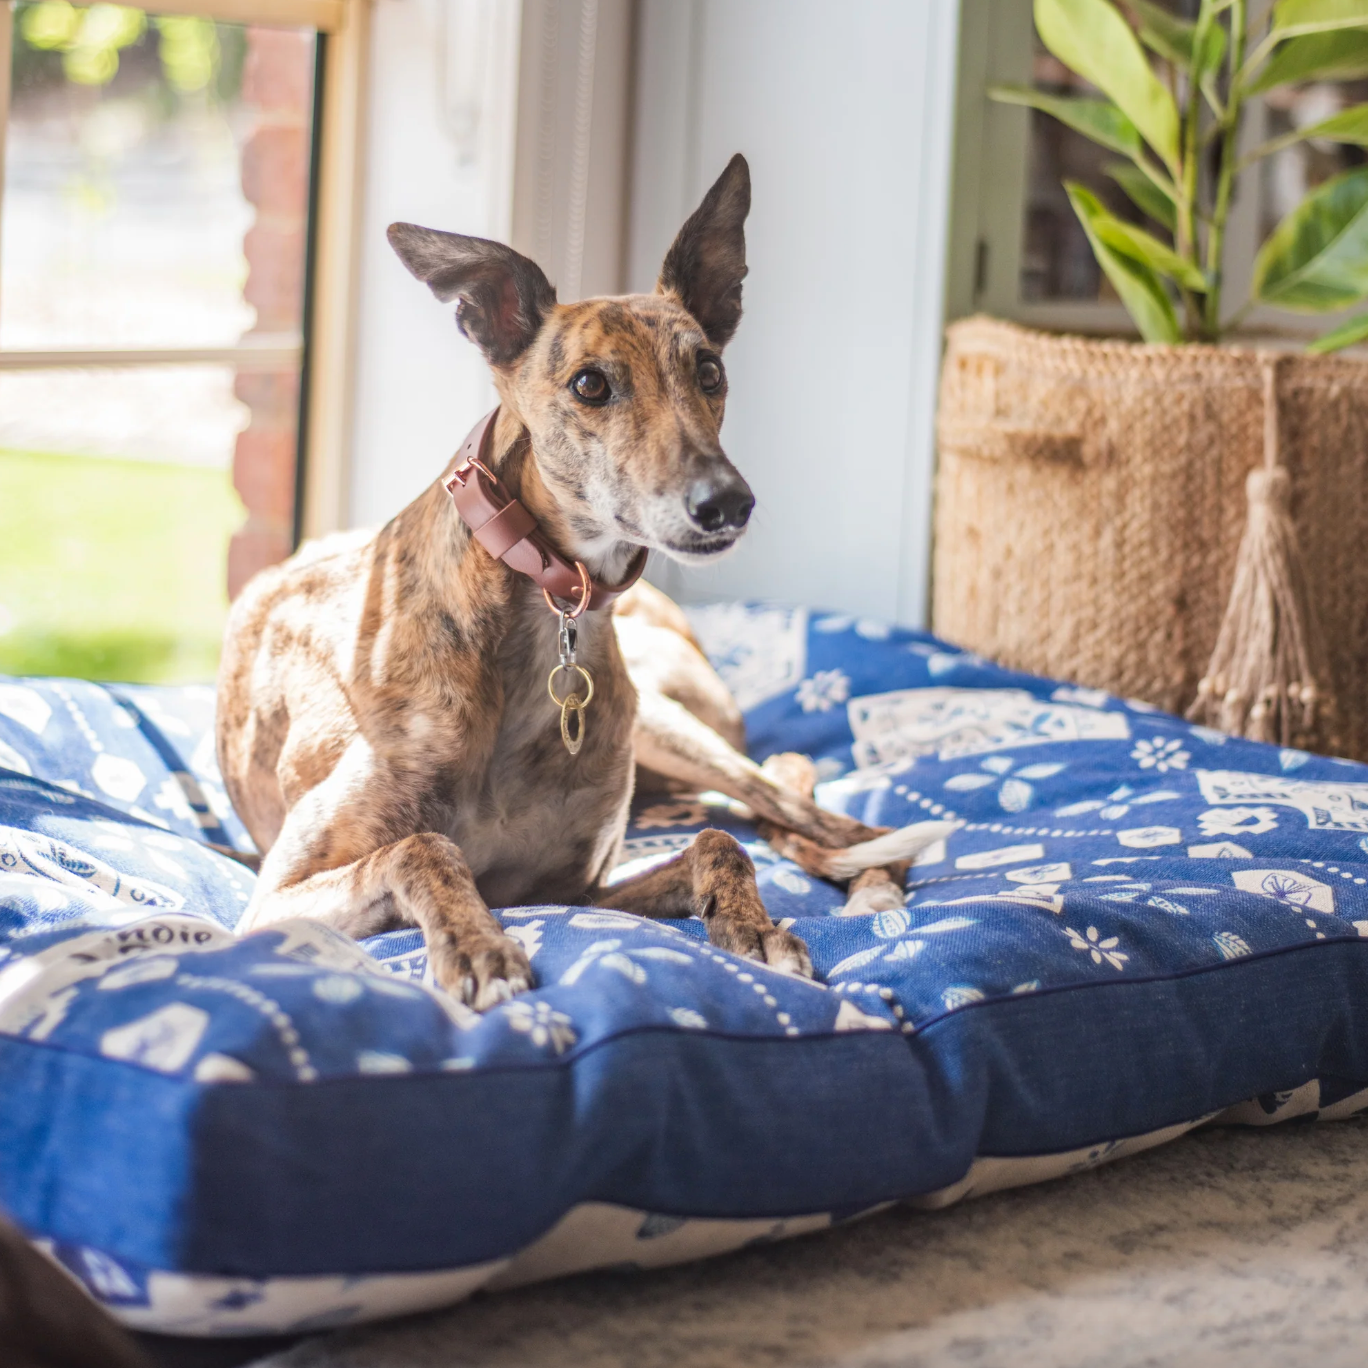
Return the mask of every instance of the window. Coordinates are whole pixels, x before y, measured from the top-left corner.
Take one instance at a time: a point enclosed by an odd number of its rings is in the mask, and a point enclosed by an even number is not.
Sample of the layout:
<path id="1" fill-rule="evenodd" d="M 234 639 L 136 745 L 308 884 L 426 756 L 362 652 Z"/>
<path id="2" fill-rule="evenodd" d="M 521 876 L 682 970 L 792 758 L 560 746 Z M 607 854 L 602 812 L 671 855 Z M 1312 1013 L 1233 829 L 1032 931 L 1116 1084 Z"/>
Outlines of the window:
<path id="1" fill-rule="evenodd" d="M 311 365 L 306 367 L 311 265 L 338 276 L 337 263 L 319 262 L 311 209 L 319 189 L 320 96 L 330 81 L 355 94 L 354 75 L 325 61 L 327 33 L 343 24 L 342 0 L 214 0 L 134 6 L 21 0 L 1 11 L 0 53 L 10 77 L 8 101 L 0 88 L 4 196 L 0 200 L 0 671 L 138 680 L 213 679 L 229 591 L 291 550 L 304 520 L 301 435 L 309 431 Z"/>
<path id="2" fill-rule="evenodd" d="M 1030 0 L 963 0 L 957 140 L 957 166 L 948 299 L 951 317 L 981 310 L 1049 329 L 1134 335 L 1134 326 L 1097 265 L 1060 182 L 1066 178 L 1082 181 L 1115 213 L 1164 236 L 1164 230 L 1145 219 L 1105 170 L 1117 157 L 1043 113 L 990 103 L 985 92 L 991 85 L 1027 83 L 1062 94 L 1096 93 L 1048 53 L 1033 31 Z M 1226 296 L 1232 305 L 1245 298 L 1259 244 L 1311 186 L 1366 160 L 1362 147 L 1313 142 L 1298 142 L 1267 158 L 1238 184 L 1227 231 Z M 1277 89 L 1247 108 L 1241 141 L 1244 151 L 1368 99 L 1368 82 L 1346 82 Z M 1250 329 L 1313 334 L 1338 325 L 1344 317 L 1312 318 L 1259 307 L 1242 321 Z M 1163 0 L 1174 12 L 1189 15 L 1195 6 L 1185 0 Z"/>
<path id="3" fill-rule="evenodd" d="M 1117 156 L 1040 111 L 1029 111 L 1026 199 L 1023 217 L 1019 296 L 1024 303 L 1063 300 L 1115 301 L 1115 294 L 1098 265 L 1061 182 L 1076 179 L 1093 189 L 1112 212 L 1129 221 L 1142 222 L 1142 217 L 1106 172 L 1107 164 L 1117 161 Z M 1032 56 L 1032 85 L 1055 94 L 1070 96 L 1096 93 L 1047 52 L 1037 36 Z M 1154 232 L 1157 225 L 1145 224 Z"/>

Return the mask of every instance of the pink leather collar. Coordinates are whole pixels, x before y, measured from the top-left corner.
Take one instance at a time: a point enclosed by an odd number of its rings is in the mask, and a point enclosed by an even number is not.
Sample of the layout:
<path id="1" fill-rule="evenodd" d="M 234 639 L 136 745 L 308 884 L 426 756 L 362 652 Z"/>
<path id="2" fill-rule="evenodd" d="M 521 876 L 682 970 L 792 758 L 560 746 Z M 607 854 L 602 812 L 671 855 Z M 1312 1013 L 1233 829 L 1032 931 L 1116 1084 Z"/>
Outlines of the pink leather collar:
<path id="1" fill-rule="evenodd" d="M 554 598 L 574 605 L 564 610 L 571 618 L 609 605 L 636 582 L 645 568 L 648 550 L 643 546 L 632 561 L 626 580 L 613 587 L 592 579 L 582 561 L 570 562 L 553 547 L 532 514 L 507 490 L 489 468 L 486 460 L 498 407 L 476 423 L 458 451 L 456 469 L 445 483 L 457 512 L 470 529 L 473 536 L 491 555 L 540 585 L 553 612 L 562 612 Z"/>

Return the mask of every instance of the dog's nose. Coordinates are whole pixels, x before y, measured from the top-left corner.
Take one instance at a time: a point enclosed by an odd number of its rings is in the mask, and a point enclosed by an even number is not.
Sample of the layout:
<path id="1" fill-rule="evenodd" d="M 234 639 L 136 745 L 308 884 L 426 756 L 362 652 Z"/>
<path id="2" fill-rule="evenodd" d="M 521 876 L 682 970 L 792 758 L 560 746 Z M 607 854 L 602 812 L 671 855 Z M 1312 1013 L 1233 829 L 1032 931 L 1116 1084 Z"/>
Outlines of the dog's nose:
<path id="1" fill-rule="evenodd" d="M 754 507 L 754 497 L 748 484 L 738 475 L 733 474 L 716 480 L 702 479 L 695 482 L 687 494 L 686 505 L 690 518 L 705 532 L 719 532 L 726 528 L 742 529 L 746 524 Z"/>

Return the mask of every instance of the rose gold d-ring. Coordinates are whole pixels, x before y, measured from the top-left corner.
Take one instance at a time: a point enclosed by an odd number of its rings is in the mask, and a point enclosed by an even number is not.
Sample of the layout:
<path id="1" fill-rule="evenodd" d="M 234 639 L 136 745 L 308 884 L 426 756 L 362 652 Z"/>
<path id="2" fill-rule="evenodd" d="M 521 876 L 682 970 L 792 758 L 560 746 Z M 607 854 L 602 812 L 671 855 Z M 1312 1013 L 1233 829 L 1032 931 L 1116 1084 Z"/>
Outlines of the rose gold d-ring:
<path id="1" fill-rule="evenodd" d="M 459 483 L 463 488 L 473 470 L 480 470 L 495 488 L 499 488 L 499 480 L 477 456 L 473 456 L 456 469 L 445 485 L 450 493 L 452 483 Z"/>
<path id="2" fill-rule="evenodd" d="M 582 561 L 577 560 L 574 564 L 581 580 L 578 604 L 572 611 L 567 611 L 565 615 L 571 619 L 575 619 L 582 615 L 587 608 L 591 593 L 589 572 Z M 544 588 L 543 593 L 548 607 L 559 616 L 562 610 L 557 606 L 548 589 Z"/>

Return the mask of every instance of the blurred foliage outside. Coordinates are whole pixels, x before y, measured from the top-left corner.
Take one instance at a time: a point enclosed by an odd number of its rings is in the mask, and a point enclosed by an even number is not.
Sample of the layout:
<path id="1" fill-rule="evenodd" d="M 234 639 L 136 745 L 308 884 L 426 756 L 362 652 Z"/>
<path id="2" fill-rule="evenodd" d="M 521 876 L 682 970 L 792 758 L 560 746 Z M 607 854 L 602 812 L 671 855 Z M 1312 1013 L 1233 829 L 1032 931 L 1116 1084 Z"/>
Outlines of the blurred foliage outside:
<path id="1" fill-rule="evenodd" d="M 106 3 L 78 7 L 65 0 L 20 0 L 15 12 L 13 78 L 16 93 L 67 82 L 92 87 L 107 86 L 123 73 L 119 85 L 140 87 L 171 112 L 177 97 L 204 93 L 222 104 L 230 101 L 239 93 L 246 45 L 244 28 L 195 16 L 147 16 L 140 8 Z"/>
<path id="2" fill-rule="evenodd" d="M 226 470 L 62 454 L 0 450 L 0 544 L 6 551 L 3 594 L 0 598 L 0 673 L 76 676 L 88 679 L 163 682 L 211 682 L 215 674 L 227 606 L 225 568 L 229 538 L 245 515 Z"/>

